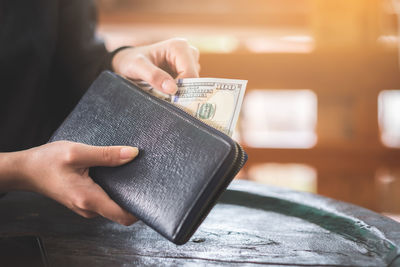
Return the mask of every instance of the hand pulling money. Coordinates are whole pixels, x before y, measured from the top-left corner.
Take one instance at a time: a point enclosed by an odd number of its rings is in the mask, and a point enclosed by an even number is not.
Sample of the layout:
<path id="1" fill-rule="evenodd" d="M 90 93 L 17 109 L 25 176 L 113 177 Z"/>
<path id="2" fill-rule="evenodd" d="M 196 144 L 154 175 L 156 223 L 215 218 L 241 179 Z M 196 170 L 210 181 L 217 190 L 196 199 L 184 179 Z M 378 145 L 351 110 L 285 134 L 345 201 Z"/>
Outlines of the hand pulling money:
<path id="1" fill-rule="evenodd" d="M 148 83 L 142 82 L 135 83 L 141 88 L 160 98 L 172 103 L 199 119 L 230 136 L 232 135 L 236 125 L 240 111 L 247 83 L 246 80 L 223 79 L 211 78 L 189 78 L 185 79 L 179 79 L 177 83 L 178 91 L 175 95 L 167 95 L 151 87 Z"/>

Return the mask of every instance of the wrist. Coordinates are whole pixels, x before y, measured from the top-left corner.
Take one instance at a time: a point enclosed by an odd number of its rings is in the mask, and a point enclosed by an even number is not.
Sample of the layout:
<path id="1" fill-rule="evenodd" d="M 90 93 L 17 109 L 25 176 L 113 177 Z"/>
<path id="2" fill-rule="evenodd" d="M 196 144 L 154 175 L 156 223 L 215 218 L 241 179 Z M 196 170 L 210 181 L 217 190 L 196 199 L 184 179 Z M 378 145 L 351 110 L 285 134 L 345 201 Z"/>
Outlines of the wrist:
<path id="1" fill-rule="evenodd" d="M 117 67 L 118 63 L 118 59 L 117 56 L 120 52 L 125 50 L 128 49 L 135 48 L 132 46 L 123 46 L 114 50 L 110 53 L 111 57 L 111 68 L 114 72 L 118 69 Z"/>
<path id="2" fill-rule="evenodd" d="M 26 156 L 26 151 L 20 151 L 18 152 L 0 153 L 0 192 L 5 192 L 19 190 L 27 190 L 28 188 L 27 184 L 29 179 L 27 174 L 25 170 Z"/>

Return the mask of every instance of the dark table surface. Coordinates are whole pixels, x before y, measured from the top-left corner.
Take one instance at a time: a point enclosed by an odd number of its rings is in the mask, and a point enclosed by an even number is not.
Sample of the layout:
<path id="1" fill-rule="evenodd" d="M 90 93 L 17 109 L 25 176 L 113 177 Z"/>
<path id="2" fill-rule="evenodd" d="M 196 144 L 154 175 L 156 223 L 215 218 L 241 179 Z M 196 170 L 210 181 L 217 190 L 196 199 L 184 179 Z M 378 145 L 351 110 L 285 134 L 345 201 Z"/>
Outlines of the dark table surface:
<path id="1" fill-rule="evenodd" d="M 363 208 L 312 194 L 276 188 L 243 181 L 234 181 L 196 233 L 187 244 L 180 246 L 172 244 L 141 222 L 128 227 L 121 226 L 102 218 L 84 219 L 55 202 L 37 194 L 20 192 L 10 193 L 0 199 L 0 235 L 15 235 L 36 234 L 42 237 L 51 266 L 126 266 L 149 265 L 212 265 L 241 266 L 265 264 L 277 266 L 388 266 L 400 266 L 400 224 L 388 218 Z"/>

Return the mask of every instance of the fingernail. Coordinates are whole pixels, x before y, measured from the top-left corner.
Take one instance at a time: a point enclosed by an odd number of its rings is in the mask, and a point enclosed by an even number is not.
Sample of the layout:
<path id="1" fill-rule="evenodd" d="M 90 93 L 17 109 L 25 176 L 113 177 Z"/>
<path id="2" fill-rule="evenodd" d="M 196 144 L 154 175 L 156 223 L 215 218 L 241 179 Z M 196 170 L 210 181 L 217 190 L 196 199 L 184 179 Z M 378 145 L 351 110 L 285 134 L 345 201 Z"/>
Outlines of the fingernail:
<path id="1" fill-rule="evenodd" d="M 129 159 L 133 158 L 138 155 L 138 148 L 134 147 L 123 147 L 120 151 L 120 158 L 123 159 Z"/>
<path id="2" fill-rule="evenodd" d="M 176 93 L 178 89 L 176 84 L 173 80 L 167 79 L 162 83 L 162 88 L 164 91 L 165 92 L 170 94 L 174 94 Z"/>

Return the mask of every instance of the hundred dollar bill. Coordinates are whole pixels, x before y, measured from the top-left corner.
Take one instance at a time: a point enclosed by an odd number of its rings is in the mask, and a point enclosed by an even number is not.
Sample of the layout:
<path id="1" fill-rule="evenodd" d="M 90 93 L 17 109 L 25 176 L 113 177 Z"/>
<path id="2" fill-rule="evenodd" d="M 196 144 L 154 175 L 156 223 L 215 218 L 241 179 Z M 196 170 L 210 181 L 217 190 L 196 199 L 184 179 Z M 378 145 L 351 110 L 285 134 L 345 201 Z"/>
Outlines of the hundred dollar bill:
<path id="1" fill-rule="evenodd" d="M 223 79 L 213 78 L 189 78 L 187 79 L 179 79 L 177 83 L 178 91 L 175 95 L 167 95 L 153 88 L 148 84 L 144 82 L 137 83 L 138 86 L 156 96 L 174 104 L 181 108 L 190 114 L 232 137 L 232 135 L 236 125 L 240 111 L 247 83 L 246 80 Z"/>

